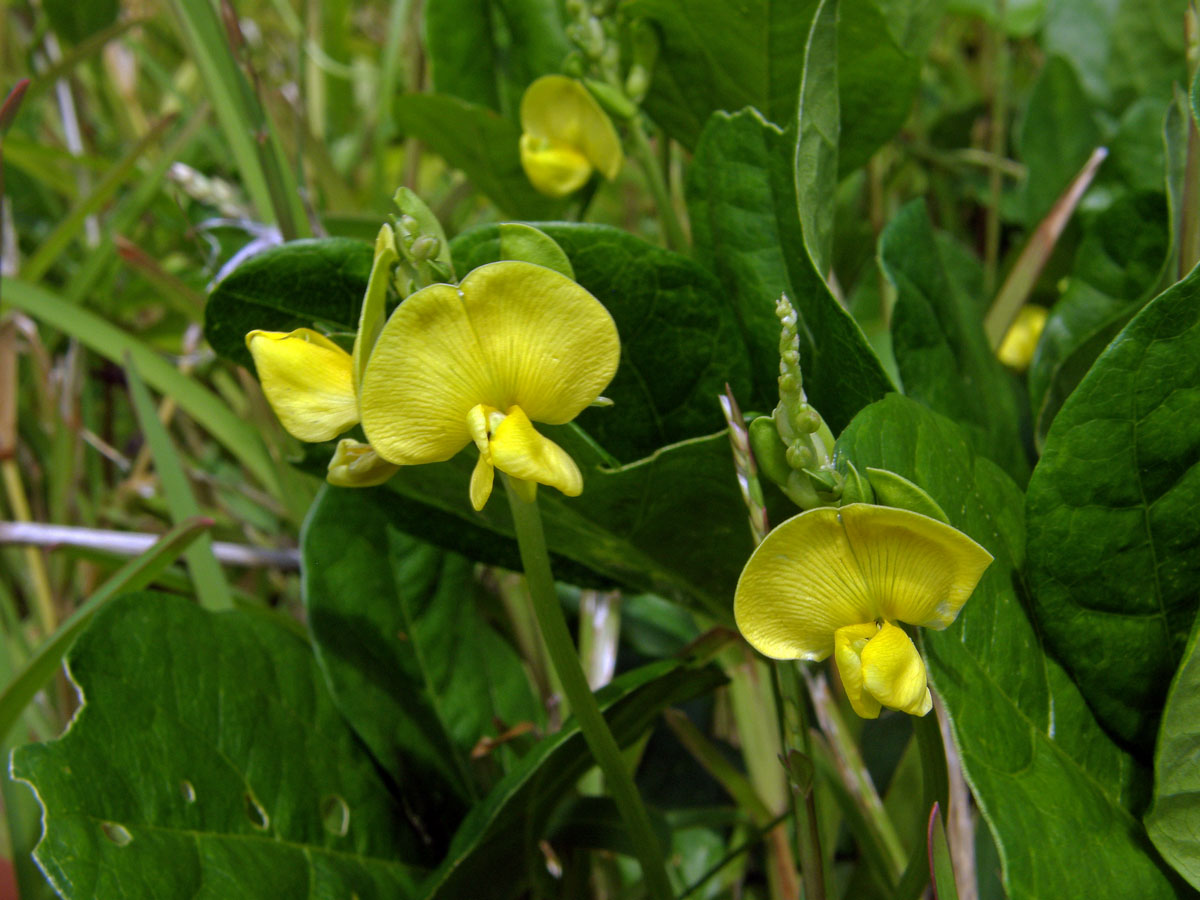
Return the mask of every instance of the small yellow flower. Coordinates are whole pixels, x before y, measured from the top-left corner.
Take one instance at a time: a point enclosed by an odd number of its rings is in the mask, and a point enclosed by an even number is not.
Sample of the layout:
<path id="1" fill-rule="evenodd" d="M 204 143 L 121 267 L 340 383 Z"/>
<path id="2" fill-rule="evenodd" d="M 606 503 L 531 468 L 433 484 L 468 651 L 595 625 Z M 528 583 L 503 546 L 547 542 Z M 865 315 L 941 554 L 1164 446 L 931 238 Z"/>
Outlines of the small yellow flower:
<path id="1" fill-rule="evenodd" d="M 361 376 L 382 322 L 389 266 L 397 259 L 392 229 L 384 224 L 376 240 L 375 255 L 352 354 L 312 329 L 300 328 L 288 333 L 257 330 L 247 333 L 245 340 L 252 357 L 265 395 L 286 431 L 301 442 L 323 442 L 337 437 L 360 422 L 359 396 Z M 327 481 L 342 487 L 366 487 L 384 483 L 397 469 L 380 458 L 370 446 L 347 438 L 340 442 L 328 470 Z"/>
<path id="2" fill-rule="evenodd" d="M 993 558 L 988 551 L 950 525 L 907 510 L 864 504 L 850 504 L 840 508 L 823 507 L 801 513 L 771 531 L 746 564 L 735 592 L 734 616 L 741 633 L 754 648 L 770 658 L 820 660 L 833 656 L 850 702 L 860 717 L 875 718 L 883 706 L 922 716 L 932 708 L 924 663 L 908 635 L 895 621 L 941 630 L 952 623 Z"/>
<path id="3" fill-rule="evenodd" d="M 523 168 L 534 187 L 540 192 L 552 197 L 565 197 L 585 184 L 595 168 L 610 181 L 617 176 L 623 164 L 621 144 L 611 120 L 585 87 L 579 81 L 560 75 L 548 75 L 535 80 L 527 89 L 522 99 L 520 113 L 523 134 L 520 139 L 520 155 Z"/>
<path id="4" fill-rule="evenodd" d="M 532 495 L 538 483 L 552 486 L 573 497 L 582 491 L 582 475 L 568 453 L 536 431 L 531 423 L 567 424 L 596 399 L 615 374 L 621 350 L 615 324 L 604 306 L 577 283 L 552 270 L 525 262 L 503 261 L 476 268 L 457 286 L 434 284 L 408 297 L 386 322 L 367 366 L 361 392 L 362 425 L 372 447 L 385 459 L 400 466 L 446 461 L 473 442 L 481 453 L 470 484 L 472 506 L 482 510 L 492 490 L 495 468 L 512 476 L 518 489 Z"/>
<path id="5" fill-rule="evenodd" d="M 1028 304 L 1022 307 L 1017 317 L 1006 333 L 997 351 L 997 356 L 1002 363 L 1018 371 L 1024 371 L 1029 366 L 1048 317 L 1048 311 L 1043 307 Z"/>

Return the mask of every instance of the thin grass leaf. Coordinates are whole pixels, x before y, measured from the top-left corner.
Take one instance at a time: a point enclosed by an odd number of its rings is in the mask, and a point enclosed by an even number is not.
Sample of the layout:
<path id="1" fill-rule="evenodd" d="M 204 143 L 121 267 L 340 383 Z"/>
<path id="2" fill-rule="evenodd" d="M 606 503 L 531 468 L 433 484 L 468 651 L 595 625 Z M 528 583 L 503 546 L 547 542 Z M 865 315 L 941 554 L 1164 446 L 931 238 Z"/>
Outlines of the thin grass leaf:
<path id="1" fill-rule="evenodd" d="M 0 693 L 0 739 L 6 738 L 28 704 L 58 668 L 68 647 L 101 607 L 118 595 L 140 590 L 149 584 L 213 524 L 211 519 L 197 518 L 182 522 L 163 535 L 149 550 L 128 562 L 109 579 L 62 624 L 48 640 L 43 643 Z"/>
<path id="2" fill-rule="evenodd" d="M 992 350 L 998 348 L 1005 334 L 1032 291 L 1061 234 L 1079 202 L 1094 178 L 1100 165 L 1108 155 L 1107 147 L 1098 147 L 1062 194 L 1031 236 L 992 303 L 984 319 L 984 328 Z"/>
<path id="3" fill-rule="evenodd" d="M 939 805 L 935 803 L 931 810 L 927 832 L 927 842 L 929 850 L 930 875 L 934 893 L 934 900 L 958 900 L 957 887 L 946 832 Z"/>
<path id="4" fill-rule="evenodd" d="M 236 457 L 270 494 L 290 508 L 286 494 L 281 487 L 279 473 L 255 427 L 239 418 L 222 400 L 196 381 L 184 375 L 145 344 L 91 311 L 69 303 L 45 289 L 17 279 L 5 279 L 5 303 L 72 337 L 110 361 L 120 366 L 128 353 L 147 383 L 156 390 L 173 398 L 183 410 Z"/>
<path id="5" fill-rule="evenodd" d="M 22 277 L 29 281 L 38 281 L 47 272 L 84 226 L 85 220 L 109 201 L 123 183 L 133 175 L 136 165 L 146 151 L 159 140 L 176 117 L 172 115 L 160 119 L 100 180 L 90 194 L 78 202 L 43 242 L 22 268 Z"/>
<path id="6" fill-rule="evenodd" d="M 167 6 L 172 12 L 178 29 L 201 75 L 207 97 L 211 100 L 226 141 L 258 214 L 266 221 L 277 223 L 285 239 L 310 236 L 311 232 L 301 198 L 274 129 L 232 53 L 225 31 L 209 0 L 169 0 Z"/>
<path id="7" fill-rule="evenodd" d="M 138 421 L 151 453 L 172 520 L 177 524 L 200 516 L 201 511 L 189 484 L 182 463 L 166 429 L 160 421 L 152 398 L 130 356 L 126 354 L 125 369 L 129 392 Z M 233 604 L 228 584 L 213 551 L 211 537 L 203 535 L 184 552 L 200 604 L 207 609 L 215 611 L 231 609 Z"/>

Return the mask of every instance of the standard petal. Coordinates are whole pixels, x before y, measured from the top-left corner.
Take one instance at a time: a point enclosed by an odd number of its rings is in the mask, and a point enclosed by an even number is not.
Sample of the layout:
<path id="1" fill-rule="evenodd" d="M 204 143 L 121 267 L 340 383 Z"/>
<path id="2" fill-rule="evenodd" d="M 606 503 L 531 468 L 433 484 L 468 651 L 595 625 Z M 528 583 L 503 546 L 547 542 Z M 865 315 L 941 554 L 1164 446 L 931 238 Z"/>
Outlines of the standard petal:
<path id="1" fill-rule="evenodd" d="M 519 145 L 522 167 L 533 186 L 541 193 L 554 198 L 567 196 L 580 188 L 587 182 L 593 170 L 591 162 L 577 149 L 570 145 L 523 133 Z"/>
<path id="2" fill-rule="evenodd" d="M 863 718 L 877 718 L 882 705 L 874 696 L 865 691 L 863 672 L 862 652 L 869 641 L 879 633 L 879 627 L 874 622 L 840 627 L 835 633 L 834 657 L 845 692 L 856 714 Z"/>
<path id="3" fill-rule="evenodd" d="M 839 514 L 851 547 L 869 587 L 872 605 L 886 619 L 940 630 L 952 623 L 992 560 L 991 554 L 973 540 L 949 525 L 907 510 L 864 504 L 850 504 L 840 509 Z"/>
<path id="4" fill-rule="evenodd" d="M 400 465 L 440 462 L 450 458 L 471 440 L 466 419 L 470 409 L 480 403 L 505 408 L 504 398 L 499 395 L 458 291 L 450 285 L 429 285 L 406 299 L 395 311 L 385 325 L 370 356 L 361 388 L 362 423 L 369 442 L 385 459 Z"/>
<path id="5" fill-rule="evenodd" d="M 861 651 L 862 679 L 865 690 L 883 705 L 914 715 L 924 715 L 931 709 L 932 701 L 928 688 L 925 666 L 916 648 L 904 630 L 886 621 L 876 635 L 869 640 Z"/>
<path id="6" fill-rule="evenodd" d="M 353 383 L 351 355 L 329 339 L 310 329 L 302 328 L 288 333 L 255 330 L 246 335 L 246 344 L 253 358 L 264 393 L 284 428 L 299 440 L 310 442 L 331 440 L 358 423 L 359 411 Z"/>
<path id="7" fill-rule="evenodd" d="M 624 163 L 621 143 L 611 120 L 585 86 L 574 79 L 559 75 L 546 75 L 532 82 L 523 96 L 520 111 L 522 131 L 526 134 L 577 148 L 595 168 L 610 180 L 616 177 Z"/>
<path id="8" fill-rule="evenodd" d="M 495 400 L 479 395 L 469 406 L 481 401 L 504 410 L 517 404 L 531 420 L 560 425 L 573 419 L 597 398 L 614 376 L 621 353 L 616 327 L 606 308 L 584 288 L 554 270 L 524 262 L 506 261 L 485 265 L 472 271 L 460 285 L 464 306 L 482 352 L 482 360 L 499 395 Z"/>
<path id="9" fill-rule="evenodd" d="M 388 462 L 378 455 L 370 445 L 351 439 L 346 438 L 339 441 L 333 457 L 329 463 L 327 471 L 327 481 L 335 486 L 346 487 L 368 487 L 383 484 L 398 470 L 398 466 Z"/>
<path id="10" fill-rule="evenodd" d="M 838 510 L 826 507 L 807 511 L 789 519 L 770 532 L 745 565 L 735 593 L 734 614 L 738 627 L 748 642 L 767 657 L 823 660 L 834 651 L 834 632 L 841 627 L 873 621 L 879 613 L 871 605 L 869 592 L 838 518 Z"/>
<path id="11" fill-rule="evenodd" d="M 579 496 L 583 487 L 582 475 L 570 455 L 556 444 L 536 431 L 529 419 L 519 407 L 512 407 L 505 418 L 491 433 L 490 445 L 492 462 L 494 466 L 514 478 L 555 487 L 567 496 Z"/>

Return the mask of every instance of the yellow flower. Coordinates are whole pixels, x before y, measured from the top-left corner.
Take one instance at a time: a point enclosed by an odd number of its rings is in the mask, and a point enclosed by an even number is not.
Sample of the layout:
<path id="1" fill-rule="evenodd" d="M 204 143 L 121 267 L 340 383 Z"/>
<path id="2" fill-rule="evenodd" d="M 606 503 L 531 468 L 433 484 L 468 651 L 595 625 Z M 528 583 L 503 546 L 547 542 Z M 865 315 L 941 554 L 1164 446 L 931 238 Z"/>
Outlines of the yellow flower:
<path id="1" fill-rule="evenodd" d="M 832 653 L 850 702 L 860 717 L 875 718 L 883 706 L 922 716 L 932 708 L 924 663 L 906 632 L 895 621 L 941 630 L 952 623 L 993 558 L 986 549 L 949 525 L 907 510 L 863 504 L 851 504 L 840 508 L 822 507 L 799 514 L 771 531 L 749 560 L 736 586 L 734 617 L 745 639 L 762 654 L 778 659 L 824 660 Z"/>
<path id="2" fill-rule="evenodd" d="M 564 425 L 595 400 L 615 374 L 620 352 L 617 330 L 605 307 L 577 283 L 550 269 L 524 262 L 504 261 L 476 268 L 457 286 L 434 284 L 408 297 L 386 322 L 367 366 L 361 393 L 362 424 L 370 444 L 385 459 L 400 466 L 448 460 L 473 441 L 481 453 L 469 486 L 473 507 L 482 509 L 492 490 L 495 467 L 513 477 L 517 488 L 531 494 L 541 482 L 574 497 L 582 491 L 582 475 L 568 453 L 535 430 L 531 421 Z"/>
<path id="3" fill-rule="evenodd" d="M 552 197 L 564 197 L 586 184 L 594 168 L 610 181 L 617 176 L 624 162 L 621 144 L 611 120 L 584 86 L 576 80 L 560 75 L 548 75 L 535 80 L 527 89 L 522 99 L 520 113 L 523 134 L 520 139 L 520 155 L 523 168 L 534 187 L 540 192 Z"/>
<path id="4" fill-rule="evenodd" d="M 1032 305 L 1025 305 L 1021 309 L 1017 317 L 1006 333 L 997 351 L 997 356 L 1002 363 L 1019 371 L 1027 369 L 1031 361 L 1048 317 L 1048 311 L 1043 307 Z"/>

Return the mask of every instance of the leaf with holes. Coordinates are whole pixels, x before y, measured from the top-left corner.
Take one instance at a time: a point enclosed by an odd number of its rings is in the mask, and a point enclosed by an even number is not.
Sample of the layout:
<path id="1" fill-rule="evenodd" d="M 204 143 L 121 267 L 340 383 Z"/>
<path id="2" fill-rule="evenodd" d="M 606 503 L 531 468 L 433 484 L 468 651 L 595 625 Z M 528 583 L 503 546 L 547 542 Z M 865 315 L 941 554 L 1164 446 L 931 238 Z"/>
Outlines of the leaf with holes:
<path id="1" fill-rule="evenodd" d="M 1118 737 L 1147 751 L 1152 744 L 1170 678 L 1180 660 L 1198 605 L 1196 586 L 1200 577 L 1200 392 L 1200 271 L 1196 271 L 1147 305 L 1103 353 L 1055 418 L 1028 490 L 1029 565 L 1035 612 L 1053 650 L 1070 670 L 1102 722 Z"/>
<path id="2" fill-rule="evenodd" d="M 1012 480 L 987 458 L 975 454 L 962 428 L 909 399 L 894 395 L 863 410 L 839 438 L 836 453 L 862 470 L 867 466 L 885 468 L 918 483 L 945 510 L 952 524 L 985 546 L 996 557 L 953 625 L 942 632 L 923 630 L 922 643 L 932 683 L 947 706 L 965 773 L 999 849 L 1009 898 L 1112 897 L 1113 872 L 1120 873 L 1122 895 L 1147 900 L 1170 900 L 1176 896 L 1136 816 L 1144 805 L 1144 771 L 1099 726 L 1076 686 L 1044 648 L 1024 609 L 1021 569 L 1025 543 L 1022 498 Z"/>
<path id="3" fill-rule="evenodd" d="M 69 670 L 83 701 L 70 730 L 58 740 L 17 748 L 12 757 L 13 776 L 32 785 L 43 808 L 44 833 L 35 853 L 39 864 L 64 899 L 219 896 L 226 900 L 277 900 L 282 897 L 386 899 L 416 897 L 418 840 L 395 797 L 328 696 L 309 646 L 258 613 L 210 613 L 179 597 L 145 593 L 125 596 L 99 614 L 68 655 Z"/>

